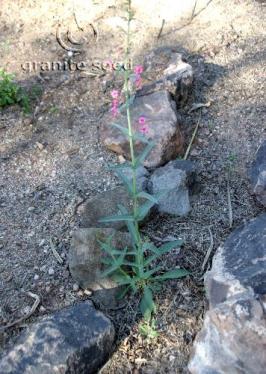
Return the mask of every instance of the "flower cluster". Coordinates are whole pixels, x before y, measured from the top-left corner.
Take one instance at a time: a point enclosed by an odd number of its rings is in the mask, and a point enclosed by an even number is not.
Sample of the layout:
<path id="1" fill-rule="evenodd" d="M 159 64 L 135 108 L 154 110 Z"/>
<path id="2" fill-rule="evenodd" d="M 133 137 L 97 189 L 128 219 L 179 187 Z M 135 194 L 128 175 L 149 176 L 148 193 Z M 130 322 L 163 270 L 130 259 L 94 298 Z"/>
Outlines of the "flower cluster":
<path id="1" fill-rule="evenodd" d="M 139 127 L 140 132 L 145 135 L 148 133 L 148 127 L 146 123 L 146 118 L 144 116 L 140 116 L 138 122 L 140 126 Z"/>
<path id="2" fill-rule="evenodd" d="M 142 81 L 141 74 L 143 73 L 143 69 L 144 70 L 142 65 L 137 65 L 134 67 L 135 81 L 135 85 L 137 89 L 141 89 L 142 87 Z"/>
<path id="3" fill-rule="evenodd" d="M 113 100 L 112 101 L 111 113 L 112 113 L 114 117 L 118 115 L 119 111 L 118 109 L 119 103 L 119 95 L 120 95 L 118 90 L 114 90 L 112 91 L 111 92 L 111 96 Z"/>

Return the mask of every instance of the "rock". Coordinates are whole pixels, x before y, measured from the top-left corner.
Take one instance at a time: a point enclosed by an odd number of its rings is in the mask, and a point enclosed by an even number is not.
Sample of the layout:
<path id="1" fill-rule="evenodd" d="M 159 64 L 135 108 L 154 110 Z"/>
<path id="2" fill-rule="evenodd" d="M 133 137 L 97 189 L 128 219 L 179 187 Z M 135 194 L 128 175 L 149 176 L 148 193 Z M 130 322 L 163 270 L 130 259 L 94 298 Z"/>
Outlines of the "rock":
<path id="1" fill-rule="evenodd" d="M 266 360 L 266 334 L 265 309 L 263 302 L 266 292 L 266 215 L 265 213 L 234 231 L 214 256 L 212 268 L 205 276 L 205 285 L 210 307 L 205 317 L 203 327 L 195 341 L 189 365 L 190 372 L 194 374 L 211 373 L 228 374 L 246 373 L 253 374 L 261 374 L 265 372 Z"/>
<path id="2" fill-rule="evenodd" d="M 119 214 L 118 204 L 124 205 L 128 211 L 132 211 L 132 204 L 128 194 L 124 187 L 117 187 L 115 189 L 103 192 L 90 199 L 86 201 L 83 207 L 80 211 L 80 226 L 84 228 L 93 227 L 111 227 L 117 229 L 119 229 L 125 226 L 125 221 L 106 223 L 99 223 L 99 219 L 107 216 Z"/>
<path id="3" fill-rule="evenodd" d="M 266 139 L 262 144 L 258 150 L 256 154 L 256 158 L 253 162 L 250 168 L 249 173 L 249 177 L 251 182 L 252 188 L 252 192 L 256 197 L 257 201 L 259 201 L 265 208 L 266 206 Z"/>
<path id="4" fill-rule="evenodd" d="M 146 191 L 147 189 L 149 174 L 148 170 L 144 167 L 143 166 L 139 166 L 136 170 L 136 186 L 138 191 Z M 127 178 L 131 181 L 132 181 L 133 175 L 131 167 L 122 170 L 122 171 Z"/>
<path id="5" fill-rule="evenodd" d="M 72 374 L 77 374 L 94 373 L 105 363 L 111 351 L 115 333 L 114 328 L 110 321 L 100 312 L 95 310 L 90 300 L 59 311 L 50 316 L 44 318 L 32 325 L 22 333 L 14 347 L 8 352 L 4 352 L 0 364 L 0 372 L 4 374 L 38 374 L 42 373 L 51 374 L 65 373 Z"/>
<path id="6" fill-rule="evenodd" d="M 88 228 L 86 229 L 80 229 L 75 232 L 72 238 L 68 259 L 69 261 L 69 269 L 74 280 L 83 288 L 93 291 L 93 293 L 95 300 L 104 306 L 116 305 L 116 295 L 119 290 L 116 283 L 109 278 L 103 279 L 101 277 L 104 267 L 101 260 L 105 254 L 100 246 L 99 241 L 105 242 L 113 234 L 112 245 L 118 249 L 122 249 L 131 245 L 131 240 L 130 235 L 126 232 L 120 232 L 110 228 Z"/>
<path id="7" fill-rule="evenodd" d="M 137 96 L 141 96 L 149 94 L 156 91 L 162 90 L 166 90 L 172 94 L 174 98 L 176 103 L 181 107 L 185 104 L 188 98 L 189 93 L 191 89 L 193 80 L 193 70 L 191 66 L 183 60 L 181 53 L 173 53 L 168 67 L 164 70 L 162 78 L 152 83 L 153 84 L 144 85 L 141 90 L 137 91 Z"/>
<path id="8" fill-rule="evenodd" d="M 130 197 L 124 186 L 120 186 L 111 190 L 105 191 L 86 201 L 83 206 L 79 209 L 80 221 L 80 225 L 82 228 L 97 227 L 106 227 L 113 228 L 118 230 L 126 226 L 125 221 L 102 223 L 100 223 L 98 219 L 113 215 L 121 214 L 118 207 L 119 204 L 124 206 L 128 211 L 128 212 L 132 212 L 133 205 Z M 137 169 L 137 190 L 145 190 L 148 182 L 148 177 L 149 173 L 146 169 L 141 167 Z M 130 180 L 131 170 L 125 170 L 124 172 Z"/>
<path id="9" fill-rule="evenodd" d="M 147 134 L 145 135 L 149 140 L 154 141 L 155 145 L 143 164 L 147 167 L 154 168 L 164 164 L 174 158 L 183 151 L 183 138 L 180 131 L 179 125 L 179 121 L 176 110 L 176 106 L 170 95 L 167 91 L 163 90 L 146 95 L 136 97 L 131 105 L 132 124 L 135 131 L 140 132 L 138 120 L 140 116 L 146 117 Z M 130 159 L 129 143 L 127 138 L 117 129 L 110 125 L 113 121 L 112 115 L 109 111 L 103 118 L 100 130 L 100 137 L 103 144 L 109 149 Z M 117 121 L 122 126 L 127 127 L 127 120 L 125 110 L 122 110 L 121 114 L 118 116 Z M 135 146 L 136 154 L 138 154 L 144 149 L 145 145 L 140 141 L 136 141 Z"/>
<path id="10" fill-rule="evenodd" d="M 189 187 L 194 183 L 195 177 L 195 166 L 191 161 L 177 160 L 168 162 L 166 165 L 155 170 L 151 176 L 149 182 L 148 189 L 151 194 L 153 194 L 165 192 L 158 200 L 159 203 L 157 208 L 160 213 L 163 213 L 181 216 L 185 216 L 190 212 Z"/>

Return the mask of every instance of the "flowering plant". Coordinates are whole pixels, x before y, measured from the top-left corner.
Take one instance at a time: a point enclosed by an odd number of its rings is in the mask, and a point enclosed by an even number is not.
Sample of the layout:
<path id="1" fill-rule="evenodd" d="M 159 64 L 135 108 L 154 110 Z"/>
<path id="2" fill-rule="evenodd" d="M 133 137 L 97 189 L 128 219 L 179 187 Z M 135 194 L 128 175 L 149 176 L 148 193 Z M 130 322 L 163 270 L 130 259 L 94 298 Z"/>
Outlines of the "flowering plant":
<path id="1" fill-rule="evenodd" d="M 154 145 L 146 136 L 149 130 L 146 117 L 141 114 L 138 120 L 139 131 L 133 131 L 130 108 L 132 100 L 129 83 L 131 71 L 124 69 L 124 85 L 125 105 L 127 117 L 127 128 L 117 124 L 112 124 L 118 129 L 127 137 L 130 149 L 130 162 L 120 165 L 110 166 L 120 178 L 124 184 L 133 202 L 133 209 L 130 213 L 125 206 L 118 205 L 120 214 L 103 218 L 99 221 L 104 223 L 120 221 L 125 221 L 131 237 L 131 248 L 126 248 L 122 251 L 115 248 L 111 245 L 112 238 L 105 243 L 101 242 L 101 247 L 109 255 L 104 257 L 102 261 L 107 267 L 103 273 L 102 277 L 112 276 L 119 285 L 124 287 L 121 297 L 131 290 L 135 293 L 139 291 L 141 295 L 140 308 L 146 322 L 151 326 L 155 326 L 152 317 L 156 310 L 153 294 L 158 288 L 159 283 L 169 279 L 173 279 L 183 277 L 189 273 L 186 270 L 178 268 L 164 272 L 161 265 L 156 263 L 158 258 L 169 251 L 182 245 L 182 240 L 177 240 L 172 242 L 168 242 L 158 248 L 152 243 L 142 239 L 139 228 L 139 224 L 146 216 L 154 205 L 158 203 L 158 197 L 137 189 L 136 178 L 136 170 L 142 164 Z M 130 53 L 130 25 L 133 15 L 131 7 L 131 0 L 127 0 L 128 27 L 127 34 L 127 43 L 125 61 L 126 67 L 128 62 Z M 116 90 L 111 91 L 112 103 L 111 111 L 115 117 L 119 114 L 119 101 L 121 94 Z M 141 76 L 143 69 L 142 65 L 137 65 L 134 69 L 136 89 L 142 85 Z M 134 146 L 136 140 L 144 143 L 145 147 L 141 154 L 136 157 Z M 127 168 L 131 168 L 132 180 L 128 178 L 124 172 Z"/>

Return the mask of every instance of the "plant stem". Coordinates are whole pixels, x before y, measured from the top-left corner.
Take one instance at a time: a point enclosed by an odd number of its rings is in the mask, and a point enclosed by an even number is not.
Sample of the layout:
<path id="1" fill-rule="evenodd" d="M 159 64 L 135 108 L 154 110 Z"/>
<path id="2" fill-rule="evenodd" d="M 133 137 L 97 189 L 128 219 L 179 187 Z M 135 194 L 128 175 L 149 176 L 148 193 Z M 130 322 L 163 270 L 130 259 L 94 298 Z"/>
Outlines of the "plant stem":
<path id="1" fill-rule="evenodd" d="M 137 241 L 136 246 L 137 252 L 136 254 L 139 272 L 139 273 L 143 273 L 143 254 L 141 248 L 141 239 L 139 231 L 139 226 L 137 218 L 138 210 L 138 202 L 136 182 L 136 162 L 134 148 L 134 135 L 131 120 L 131 116 L 129 104 L 130 100 L 129 77 L 129 70 L 125 68 L 124 77 L 124 81 L 126 101 L 127 124 L 128 126 L 129 140 L 131 160 L 132 170 L 132 179 L 133 211 L 135 231 L 137 235 Z M 125 62 L 124 66 L 129 67 L 130 45 L 130 31 L 131 13 L 132 15 L 131 6 L 131 0 L 128 0 L 128 4 L 127 11 L 128 15 L 127 28 L 126 51 Z"/>

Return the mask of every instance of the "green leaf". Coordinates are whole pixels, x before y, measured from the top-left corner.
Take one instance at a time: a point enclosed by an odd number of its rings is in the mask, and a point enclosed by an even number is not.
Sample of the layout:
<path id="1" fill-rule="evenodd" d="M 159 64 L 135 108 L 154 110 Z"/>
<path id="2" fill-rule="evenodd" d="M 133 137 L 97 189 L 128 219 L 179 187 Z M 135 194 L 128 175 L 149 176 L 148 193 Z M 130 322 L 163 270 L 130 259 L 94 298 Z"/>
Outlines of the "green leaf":
<path id="1" fill-rule="evenodd" d="M 158 199 L 154 196 L 146 192 L 142 191 L 138 193 L 137 196 L 139 198 L 145 198 L 150 201 L 154 203 L 155 204 L 159 203 L 158 202 Z"/>
<path id="2" fill-rule="evenodd" d="M 161 270 L 162 266 L 161 265 L 156 267 L 155 268 L 148 271 L 144 272 L 142 276 L 144 278 L 142 279 L 147 279 L 151 278 L 153 274 Z"/>
<path id="3" fill-rule="evenodd" d="M 132 105 L 135 99 L 135 95 L 132 95 L 127 102 L 123 104 L 120 106 L 119 107 L 119 112 L 121 112 L 125 109 L 129 107 L 131 105 Z"/>
<path id="4" fill-rule="evenodd" d="M 133 216 L 128 214 L 123 214 L 125 215 L 115 215 L 102 218 L 98 220 L 98 222 L 103 223 L 115 222 L 124 221 L 134 221 L 134 217 Z"/>
<path id="5" fill-rule="evenodd" d="M 114 123 L 111 124 L 111 125 L 121 131 L 125 136 L 129 138 L 129 133 L 128 129 L 118 124 Z"/>
<path id="6" fill-rule="evenodd" d="M 132 239 L 133 243 L 137 244 L 139 241 L 139 234 L 135 226 L 134 221 L 126 221 L 127 227 Z M 121 213 L 125 215 L 128 215 L 127 209 L 123 206 L 119 204 L 118 207 Z"/>
<path id="7" fill-rule="evenodd" d="M 109 276 L 118 270 L 120 266 L 116 264 L 113 265 L 101 273 L 101 278 L 105 278 Z"/>
<path id="8" fill-rule="evenodd" d="M 138 140 L 142 142 L 143 143 L 148 144 L 150 142 L 149 139 L 140 133 L 139 132 L 135 132 L 133 136 L 134 141 Z"/>
<path id="9" fill-rule="evenodd" d="M 115 169 L 115 172 L 117 175 L 121 180 L 124 184 L 126 188 L 129 193 L 129 194 L 133 195 L 133 192 L 132 181 L 127 178 L 127 177 L 121 170 L 117 169 L 116 171 Z"/>
<path id="10" fill-rule="evenodd" d="M 150 210 L 155 204 L 153 201 L 147 201 L 142 205 L 138 207 L 137 215 L 137 219 L 138 221 L 142 221 L 149 212 Z"/>
<path id="11" fill-rule="evenodd" d="M 136 161 L 136 165 L 138 166 L 142 164 L 152 149 L 155 145 L 155 143 L 150 141 L 149 142 L 142 152 L 137 158 Z"/>
<path id="12" fill-rule="evenodd" d="M 158 258 L 162 255 L 166 253 L 175 248 L 176 248 L 180 247 L 183 243 L 183 241 L 181 240 L 177 240 L 175 241 L 169 242 L 156 249 L 156 251 L 152 251 L 156 253 L 156 254 L 152 256 L 149 256 L 144 263 L 145 266 L 149 265 L 151 262 Z"/>
<path id="13" fill-rule="evenodd" d="M 149 321 L 151 318 L 152 313 L 155 312 L 156 308 L 155 304 L 153 300 L 153 296 L 152 292 L 150 288 L 146 286 L 144 289 L 143 295 L 140 304 L 140 308 L 141 312 L 144 317 L 145 320 Z"/>
<path id="14" fill-rule="evenodd" d="M 190 274 L 187 270 L 183 269 L 175 269 L 166 272 L 153 278 L 156 280 L 162 280 L 175 279 L 179 278 L 184 277 Z"/>

